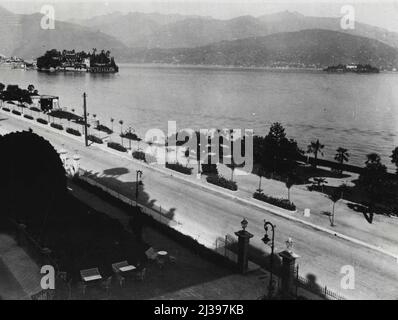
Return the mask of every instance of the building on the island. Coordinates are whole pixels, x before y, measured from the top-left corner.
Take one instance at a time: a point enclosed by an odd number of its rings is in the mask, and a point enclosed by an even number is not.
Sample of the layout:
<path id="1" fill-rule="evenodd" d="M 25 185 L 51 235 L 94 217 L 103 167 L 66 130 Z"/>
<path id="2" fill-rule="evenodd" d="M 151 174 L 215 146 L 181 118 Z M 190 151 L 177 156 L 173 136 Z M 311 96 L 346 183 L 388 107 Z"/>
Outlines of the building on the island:
<path id="1" fill-rule="evenodd" d="M 357 70 L 358 66 L 355 64 L 348 64 L 347 66 L 346 64 L 346 69 L 352 71 L 353 71 Z"/>

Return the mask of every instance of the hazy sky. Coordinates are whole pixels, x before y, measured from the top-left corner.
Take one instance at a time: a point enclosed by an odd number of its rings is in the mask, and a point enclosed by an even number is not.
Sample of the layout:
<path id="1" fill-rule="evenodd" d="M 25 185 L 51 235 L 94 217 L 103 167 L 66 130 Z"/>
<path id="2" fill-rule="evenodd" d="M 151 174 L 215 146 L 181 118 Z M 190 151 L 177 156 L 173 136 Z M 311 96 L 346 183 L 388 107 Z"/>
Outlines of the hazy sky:
<path id="1" fill-rule="evenodd" d="M 398 0 L 382 1 L 371 0 L 353 1 L 327 0 L 310 1 L 298 0 L 209 0 L 187 0 L 173 1 L 159 0 L 155 1 L 131 0 L 110 0 L 106 1 L 92 0 L 54 0 L 50 1 L 28 0 L 0 0 L 0 4 L 13 12 L 22 13 L 30 13 L 40 11 L 41 6 L 45 4 L 53 4 L 56 10 L 56 19 L 67 20 L 74 18 L 86 18 L 116 11 L 127 12 L 131 11 L 146 12 L 173 13 L 202 15 L 222 19 L 226 19 L 242 15 L 251 15 L 255 16 L 287 10 L 300 12 L 305 15 L 338 17 L 342 6 L 349 4 L 354 6 L 357 20 L 366 23 L 386 28 L 398 32 Z"/>

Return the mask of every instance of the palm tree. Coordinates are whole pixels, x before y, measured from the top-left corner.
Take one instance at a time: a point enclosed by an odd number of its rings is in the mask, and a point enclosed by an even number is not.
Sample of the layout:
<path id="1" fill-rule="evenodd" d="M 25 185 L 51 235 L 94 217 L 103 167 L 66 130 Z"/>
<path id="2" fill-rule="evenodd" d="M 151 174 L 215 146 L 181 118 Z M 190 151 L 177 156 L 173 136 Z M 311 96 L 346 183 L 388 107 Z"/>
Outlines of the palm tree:
<path id="1" fill-rule="evenodd" d="M 392 151 L 392 155 L 390 156 L 392 164 L 393 163 L 397 167 L 397 171 L 396 172 L 398 176 L 398 147 L 397 147 Z"/>
<path id="2" fill-rule="evenodd" d="M 321 188 L 322 194 L 324 191 L 324 185 L 328 183 L 327 182 L 325 178 L 321 177 L 316 177 L 314 178 L 313 179 L 315 183 L 316 183 L 319 188 Z"/>
<path id="3" fill-rule="evenodd" d="M 113 128 L 114 119 L 112 118 L 110 118 L 111 126 L 113 132 L 114 126 Z"/>
<path id="4" fill-rule="evenodd" d="M 333 202 L 332 212 L 331 219 L 331 225 L 332 227 L 336 225 L 334 224 L 335 214 L 335 205 L 341 198 L 341 192 L 338 191 L 340 190 L 336 190 L 336 191 L 329 195 L 329 199 Z"/>
<path id="5" fill-rule="evenodd" d="M 123 120 L 120 120 L 119 123 L 121 127 L 121 134 L 120 134 L 122 145 L 123 147 L 123 122 L 124 124 Z"/>
<path id="6" fill-rule="evenodd" d="M 319 139 L 318 138 L 316 142 L 312 141 L 308 146 L 307 154 L 308 153 L 312 153 L 314 154 L 314 158 L 313 167 L 316 168 L 317 166 L 318 153 L 319 153 L 323 156 L 322 148 L 323 150 L 324 146 L 319 141 Z"/>
<path id="7" fill-rule="evenodd" d="M 344 199 L 344 194 L 347 194 L 349 191 L 350 190 L 347 184 L 346 183 L 342 183 L 338 188 L 338 191 L 339 189 L 341 195 L 341 199 Z"/>
<path id="8" fill-rule="evenodd" d="M 290 203 L 290 190 L 293 185 L 294 185 L 294 181 L 293 177 L 288 177 L 285 182 L 285 184 L 288 190 L 288 199 Z"/>
<path id="9" fill-rule="evenodd" d="M 264 190 L 261 189 L 261 181 L 263 176 L 264 178 L 265 174 L 265 170 L 261 167 L 260 167 L 257 172 L 257 174 L 259 177 L 259 186 L 257 190 L 256 191 L 260 193 Z"/>
<path id="10" fill-rule="evenodd" d="M 335 160 L 339 162 L 340 166 L 340 168 L 339 173 L 342 174 L 343 170 L 343 163 L 349 161 L 349 154 L 347 149 L 340 147 L 335 151 L 337 152 L 334 158 Z"/>
<path id="11" fill-rule="evenodd" d="M 231 170 L 231 181 L 233 181 L 234 177 L 234 172 L 235 170 L 238 166 L 234 160 L 232 156 L 231 159 L 231 163 L 228 165 L 227 165 Z"/>
<path id="12" fill-rule="evenodd" d="M 123 122 L 124 124 L 123 120 L 120 120 L 119 123 L 121 127 L 121 134 L 123 134 Z"/>
<path id="13" fill-rule="evenodd" d="M 191 149 L 187 148 L 184 153 L 184 157 L 186 158 L 186 167 L 188 167 L 190 160 L 190 150 Z"/>

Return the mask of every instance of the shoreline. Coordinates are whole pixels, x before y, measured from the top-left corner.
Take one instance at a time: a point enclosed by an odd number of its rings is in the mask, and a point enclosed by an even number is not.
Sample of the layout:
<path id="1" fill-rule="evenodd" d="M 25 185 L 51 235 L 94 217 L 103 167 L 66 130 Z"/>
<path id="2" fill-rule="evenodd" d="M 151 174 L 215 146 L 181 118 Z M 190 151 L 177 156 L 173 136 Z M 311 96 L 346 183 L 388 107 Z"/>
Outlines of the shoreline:
<path id="1" fill-rule="evenodd" d="M 249 67 L 243 66 L 225 65 L 185 64 L 154 63 L 146 63 L 124 62 L 120 62 L 118 66 L 122 67 L 154 69 L 189 69 L 206 70 L 237 71 L 270 72 L 293 73 L 298 73 L 302 72 L 305 73 L 328 74 L 346 74 L 350 72 L 343 73 L 339 73 L 325 72 L 323 67 L 316 68 L 306 67 L 301 68 L 299 67 L 255 67 L 257 66 Z M 398 71 L 380 70 L 379 74 L 398 74 Z"/>

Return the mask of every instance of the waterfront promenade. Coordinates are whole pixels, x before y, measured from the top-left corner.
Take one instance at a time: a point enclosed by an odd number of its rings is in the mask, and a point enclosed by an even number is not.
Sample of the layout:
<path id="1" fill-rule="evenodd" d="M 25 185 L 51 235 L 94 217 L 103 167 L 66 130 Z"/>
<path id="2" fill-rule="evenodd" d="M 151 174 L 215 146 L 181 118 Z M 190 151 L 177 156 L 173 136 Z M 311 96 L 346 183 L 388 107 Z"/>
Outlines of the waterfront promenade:
<path id="1" fill-rule="evenodd" d="M 281 217 L 255 206 L 251 206 L 187 181 L 176 178 L 174 171 L 167 174 L 150 168 L 117 153 L 103 150 L 96 146 L 84 147 L 82 141 L 57 133 L 52 128 L 44 128 L 1 113 L 0 130 L 4 132 L 32 128 L 37 133 L 47 139 L 59 150 L 64 143 L 66 149 L 72 153 L 76 150 L 81 156 L 81 166 L 92 171 L 102 183 L 119 192 L 134 197 L 135 169 L 144 170 L 144 184 L 140 200 L 147 205 L 155 204 L 170 212 L 174 219 L 180 222 L 180 231 L 206 243 L 214 243 L 216 239 L 232 233 L 240 228 L 240 220 L 245 216 L 249 222 L 248 230 L 254 234 L 253 245 L 269 253 L 260 240 L 264 233 L 262 226 L 263 219 L 269 220 L 277 225 L 276 241 L 277 251 L 285 249 L 284 243 L 290 236 L 295 241 L 294 249 L 301 257 L 299 261 L 302 275 L 313 274 L 319 283 L 339 292 L 348 298 L 382 298 L 393 299 L 398 297 L 398 266 L 395 260 L 381 253 L 336 237 L 299 223 Z M 354 265 L 356 273 L 356 290 L 342 290 L 340 286 L 342 275 L 340 271 L 343 265 Z M 293 201 L 296 190 L 292 189 Z M 241 195 L 240 190 L 236 195 Z"/>

